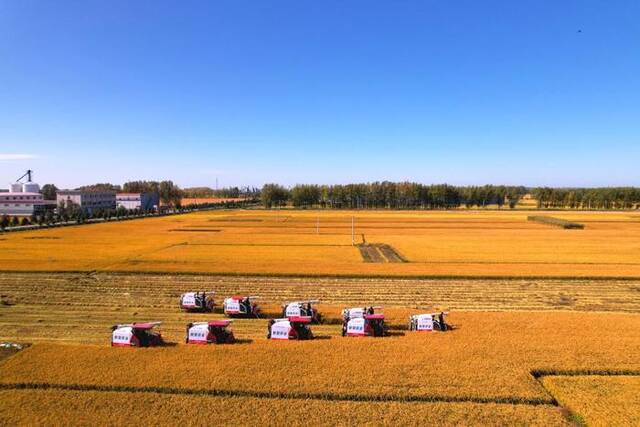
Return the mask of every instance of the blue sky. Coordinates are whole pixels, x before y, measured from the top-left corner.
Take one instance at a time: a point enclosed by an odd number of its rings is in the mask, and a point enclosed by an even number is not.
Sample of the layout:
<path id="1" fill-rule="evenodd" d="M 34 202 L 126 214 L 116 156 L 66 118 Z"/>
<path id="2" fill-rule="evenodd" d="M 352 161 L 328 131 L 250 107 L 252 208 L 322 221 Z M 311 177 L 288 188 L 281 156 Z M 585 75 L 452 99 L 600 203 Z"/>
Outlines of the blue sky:
<path id="1" fill-rule="evenodd" d="M 35 169 L 38 182 L 54 182 L 60 187 L 141 179 L 172 179 L 181 186 L 222 185 L 261 185 L 266 182 L 294 183 L 338 183 L 383 180 L 412 180 L 428 183 L 477 184 L 492 183 L 564 186 L 640 185 L 640 1 L 479 1 L 475 0 L 315 1 L 58 1 L 0 0 L 0 187 L 5 187 L 28 168 Z"/>

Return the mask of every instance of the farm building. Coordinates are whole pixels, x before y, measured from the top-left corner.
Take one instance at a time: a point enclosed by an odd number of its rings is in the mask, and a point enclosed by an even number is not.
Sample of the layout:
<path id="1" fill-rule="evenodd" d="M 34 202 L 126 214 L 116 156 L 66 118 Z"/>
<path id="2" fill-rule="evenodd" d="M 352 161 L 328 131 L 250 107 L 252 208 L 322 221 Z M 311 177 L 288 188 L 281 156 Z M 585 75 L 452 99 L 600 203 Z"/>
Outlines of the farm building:
<path id="1" fill-rule="evenodd" d="M 75 204 L 88 213 L 92 213 L 98 209 L 116 209 L 116 193 L 111 191 L 72 190 L 61 190 L 57 192 L 57 204 L 67 206 L 71 204 Z"/>
<path id="2" fill-rule="evenodd" d="M 147 211 L 157 209 L 159 205 L 159 194 L 154 192 L 145 192 L 141 193 L 116 193 L 116 201 L 117 207 L 122 207 L 129 210 L 139 209 Z"/>
<path id="3" fill-rule="evenodd" d="M 51 208 L 55 207 L 55 203 L 44 200 L 43 196 L 40 192 L 39 184 L 28 182 L 23 184 L 19 183 L 11 184 L 10 190 L 5 192 L 0 192 L 0 215 L 19 216 L 32 216 L 44 212 L 47 208 Z"/>

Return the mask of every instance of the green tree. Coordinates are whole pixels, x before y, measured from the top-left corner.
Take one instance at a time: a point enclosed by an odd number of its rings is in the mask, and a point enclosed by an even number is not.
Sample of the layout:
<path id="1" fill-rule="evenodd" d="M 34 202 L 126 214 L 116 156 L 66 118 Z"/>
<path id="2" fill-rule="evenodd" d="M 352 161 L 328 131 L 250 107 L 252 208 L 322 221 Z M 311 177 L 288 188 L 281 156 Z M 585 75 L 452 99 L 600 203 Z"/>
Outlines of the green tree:
<path id="1" fill-rule="evenodd" d="M 283 206 L 286 202 L 288 198 L 289 194 L 288 190 L 284 187 L 280 185 L 276 184 L 265 184 L 261 191 L 261 199 L 262 203 L 266 208 L 270 208 L 279 206 Z"/>
<path id="2" fill-rule="evenodd" d="M 4 230 L 4 229 L 8 227 L 10 223 L 9 217 L 5 214 L 3 214 L 0 218 L 0 229 Z"/>
<path id="3" fill-rule="evenodd" d="M 46 184 L 42 187 L 41 192 L 45 200 L 56 200 L 57 193 L 58 189 L 54 184 Z"/>
<path id="4" fill-rule="evenodd" d="M 159 183 L 159 194 L 160 200 L 163 204 L 171 206 L 175 206 L 180 203 L 182 197 L 182 193 L 179 187 L 171 181 L 163 181 Z"/>

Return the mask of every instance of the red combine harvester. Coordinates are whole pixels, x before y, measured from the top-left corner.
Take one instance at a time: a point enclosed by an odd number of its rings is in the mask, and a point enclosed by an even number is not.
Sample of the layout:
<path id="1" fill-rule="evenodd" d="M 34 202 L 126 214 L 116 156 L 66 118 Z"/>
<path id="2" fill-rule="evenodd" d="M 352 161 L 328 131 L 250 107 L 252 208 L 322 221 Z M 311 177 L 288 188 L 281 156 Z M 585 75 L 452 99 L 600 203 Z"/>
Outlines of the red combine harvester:
<path id="1" fill-rule="evenodd" d="M 274 340 L 308 340 L 314 338 L 313 334 L 308 325 L 312 323 L 312 318 L 309 316 L 294 316 L 282 319 L 269 320 L 267 338 Z"/>
<path id="2" fill-rule="evenodd" d="M 214 321 L 202 322 L 196 322 L 187 324 L 186 344 L 231 344 L 235 343 L 235 338 L 233 332 L 226 329 L 232 322 L 232 320 L 212 320 Z"/>
<path id="3" fill-rule="evenodd" d="M 318 324 L 322 323 L 322 315 L 318 311 L 313 305 L 318 303 L 318 300 L 309 300 L 305 301 L 295 301 L 282 304 L 283 310 L 282 316 L 287 318 L 294 317 L 311 317 L 314 324 Z"/>
<path id="4" fill-rule="evenodd" d="M 384 314 L 376 313 L 375 310 L 383 308 L 371 306 L 367 308 L 353 308 L 343 310 L 343 319 L 342 336 L 361 337 L 367 336 L 380 337 L 388 335 L 387 327 L 385 323 L 385 318 Z"/>
<path id="5" fill-rule="evenodd" d="M 162 345 L 164 342 L 160 333 L 152 330 L 162 322 L 136 322 L 131 324 L 120 324 L 112 327 L 112 331 L 111 346 L 118 347 L 149 347 Z"/>
<path id="6" fill-rule="evenodd" d="M 437 313 L 430 313 L 414 315 L 410 316 L 410 330 L 420 332 L 429 332 L 434 330 L 443 331 L 452 330 L 453 326 L 445 322 L 445 317 L 449 312 L 441 312 Z"/>
<path id="7" fill-rule="evenodd" d="M 204 292 L 190 292 L 182 294 L 180 300 L 180 308 L 187 311 L 208 312 L 212 312 L 214 308 L 214 291 Z"/>
<path id="8" fill-rule="evenodd" d="M 223 305 L 225 315 L 232 317 L 253 317 L 258 318 L 260 315 L 260 309 L 254 301 L 260 297 L 253 296 L 234 296 L 225 299 Z"/>

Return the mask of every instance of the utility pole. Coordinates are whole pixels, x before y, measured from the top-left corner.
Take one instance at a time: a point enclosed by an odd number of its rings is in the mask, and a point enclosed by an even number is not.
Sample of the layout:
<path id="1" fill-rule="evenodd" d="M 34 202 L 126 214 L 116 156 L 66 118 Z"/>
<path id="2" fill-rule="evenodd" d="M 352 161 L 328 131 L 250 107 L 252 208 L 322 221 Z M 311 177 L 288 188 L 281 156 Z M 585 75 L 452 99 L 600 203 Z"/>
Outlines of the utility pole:
<path id="1" fill-rule="evenodd" d="M 355 246 L 355 242 L 354 225 L 354 216 L 352 216 L 351 228 L 352 246 Z"/>

